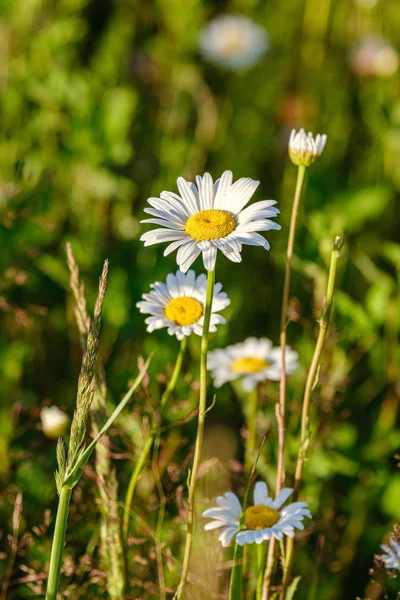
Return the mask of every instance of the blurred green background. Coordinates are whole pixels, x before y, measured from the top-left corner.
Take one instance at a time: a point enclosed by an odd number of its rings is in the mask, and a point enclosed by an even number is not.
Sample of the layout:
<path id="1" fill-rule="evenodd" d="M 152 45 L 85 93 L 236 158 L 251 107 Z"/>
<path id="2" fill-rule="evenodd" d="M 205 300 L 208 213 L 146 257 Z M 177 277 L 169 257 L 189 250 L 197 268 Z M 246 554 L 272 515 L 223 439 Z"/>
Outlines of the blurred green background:
<path id="1" fill-rule="evenodd" d="M 81 355 L 65 259 L 65 242 L 72 242 L 92 308 L 103 259 L 110 259 L 110 275 L 103 322 L 101 353 L 106 365 L 110 402 L 114 404 L 137 369 L 137 354 L 155 353 L 150 372 L 155 401 L 179 346 L 164 330 L 149 336 L 135 304 L 151 283 L 176 270 L 175 254 L 163 259 L 161 246 L 144 248 L 138 237 L 147 229 L 139 224 L 147 198 L 175 188 L 178 175 L 191 179 L 207 170 L 216 180 L 225 169 L 262 181 L 254 199 L 277 198 L 282 230 L 268 234 L 271 252 L 244 246 L 242 264 L 234 265 L 219 255 L 216 274 L 233 302 L 226 312 L 229 323 L 210 339 L 212 349 L 252 336 L 267 336 L 278 344 L 284 260 L 296 170 L 286 155 L 290 129 L 301 127 L 329 135 L 325 153 L 308 171 L 296 243 L 291 299 L 293 321 L 288 330 L 289 343 L 299 352 L 302 369 L 291 379 L 287 483 L 293 475 L 301 395 L 315 337 L 315 326 L 322 304 L 332 238 L 346 230 L 347 241 L 340 263 L 334 314 L 313 409 L 312 437 L 302 496 L 310 503 L 315 522 L 298 555 L 296 571 L 305 577 L 295 598 L 311 598 L 309 581 L 318 582 L 318 597 L 327 600 L 374 596 L 368 584 L 374 553 L 400 515 L 400 476 L 394 456 L 400 445 L 400 433 L 396 428 L 400 388 L 400 250 L 398 206 L 400 182 L 400 81 L 398 73 L 373 72 L 371 55 L 363 72 L 352 58 L 359 42 L 380 35 L 395 47 L 400 27 L 399 0 L 247 0 L 208 2 L 200 0 L 2 0 L 0 17 L 0 424 L 0 581 L 5 572 L 13 506 L 17 491 L 24 493 L 21 532 L 30 531 L 30 544 L 18 553 L 9 598 L 39 597 L 51 540 L 47 509 L 56 507 L 55 444 L 40 431 L 40 407 L 55 403 L 72 416 Z M 233 12 L 246 15 L 267 29 L 271 48 L 252 69 L 233 71 L 205 62 L 198 50 L 199 31 L 216 15 Z M 106 598 L 101 575 L 96 574 L 96 493 L 93 477 L 84 477 L 74 494 L 67 549 L 73 568 L 63 581 L 75 598 Z M 236 461 L 241 461 L 242 394 L 225 385 L 209 418 L 205 456 L 219 455 L 219 465 L 203 491 L 210 497 L 230 485 L 240 492 L 242 483 Z M 185 484 L 188 452 L 195 433 L 195 421 L 184 425 L 164 477 L 169 512 L 164 539 L 166 555 L 179 559 L 175 486 Z M 110 436 L 123 499 L 135 450 L 141 443 L 141 420 L 149 411 L 144 394 Z M 158 597 L 148 582 L 157 582 L 152 539 L 142 533 L 146 541 L 137 543 L 131 565 L 131 586 L 127 598 Z M 276 383 L 263 389 L 259 431 L 273 427 L 260 463 L 260 472 L 273 487 L 276 443 L 273 404 L 279 390 Z M 190 340 L 191 357 L 184 364 L 189 374 L 177 389 L 177 404 L 170 414 L 185 415 L 195 404 L 199 338 Z M 142 519 L 154 528 L 157 506 L 150 470 L 142 479 L 138 509 Z M 90 569 L 78 562 L 82 555 L 91 555 Z M 223 571 L 218 580 L 219 592 L 226 590 Z M 385 582 L 393 594 L 397 581 Z M 203 269 L 200 259 L 193 265 L 198 273 Z M 210 533 L 204 543 L 216 547 Z"/>

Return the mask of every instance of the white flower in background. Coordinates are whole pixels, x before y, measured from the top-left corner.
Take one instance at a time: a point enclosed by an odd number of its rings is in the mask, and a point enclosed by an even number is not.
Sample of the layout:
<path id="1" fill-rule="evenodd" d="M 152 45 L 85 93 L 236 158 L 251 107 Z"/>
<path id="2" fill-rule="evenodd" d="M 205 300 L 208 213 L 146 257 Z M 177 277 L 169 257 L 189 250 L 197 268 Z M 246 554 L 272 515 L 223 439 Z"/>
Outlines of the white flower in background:
<path id="1" fill-rule="evenodd" d="M 303 521 L 304 517 L 311 518 L 311 514 L 307 507 L 307 502 L 295 502 L 281 508 L 293 491 L 291 488 L 283 488 L 274 500 L 268 496 L 268 488 L 265 482 L 256 482 L 253 495 L 254 505 L 247 508 L 244 513 L 244 529 L 239 531 L 242 508 L 238 497 L 230 491 L 216 500 L 218 506 L 204 511 L 202 517 L 214 519 L 205 525 L 205 530 L 224 528 L 218 539 L 225 548 L 236 534 L 236 544 L 241 545 L 255 543 L 259 544 L 272 538 L 282 540 L 284 535 L 294 537 L 295 529 L 304 530 Z"/>
<path id="2" fill-rule="evenodd" d="M 279 210 L 273 206 L 277 201 L 269 200 L 257 202 L 244 209 L 260 183 L 249 178 L 241 178 L 232 184 L 232 171 L 225 171 L 219 180 L 214 183 L 209 173 L 196 177 L 197 186 L 180 177 L 177 181 L 180 196 L 172 192 L 163 191 L 159 198 L 151 198 L 147 201 L 153 208 L 143 209 L 154 217 L 141 222 L 161 225 L 161 228 L 154 229 L 142 235 L 140 239 L 145 242 L 145 246 L 171 241 L 164 252 L 164 257 L 177 249 L 177 264 L 182 272 L 186 272 L 201 252 L 206 270 L 211 271 L 215 268 L 217 249 L 233 262 L 241 262 L 241 254 L 242 244 L 261 246 L 269 250 L 269 242 L 256 231 L 265 231 L 282 228 L 270 219 L 279 215 Z"/>
<path id="3" fill-rule="evenodd" d="M 211 62 L 221 65 L 229 69 L 234 70 L 249 68 L 257 63 L 261 56 L 265 53 L 269 46 L 269 42 L 267 33 L 264 28 L 260 26 L 245 16 L 235 15 L 224 15 L 217 17 L 207 24 L 202 31 L 199 43 L 201 52 L 204 57 Z"/>
<path id="4" fill-rule="evenodd" d="M 317 134 L 315 137 L 310 131 L 307 135 L 303 128 L 297 132 L 293 129 L 291 132 L 289 142 L 289 155 L 293 163 L 298 166 L 302 165 L 306 167 L 310 166 L 323 152 L 328 137 L 324 134 Z"/>
<path id="5" fill-rule="evenodd" d="M 400 544 L 397 540 L 393 540 L 387 545 L 381 545 L 381 549 L 386 553 L 380 557 L 384 563 L 387 569 L 395 569 L 400 571 Z"/>
<path id="6" fill-rule="evenodd" d="M 399 69 L 399 54 L 385 38 L 378 36 L 371 36 L 363 39 L 356 44 L 351 51 L 349 59 L 351 68 L 356 75 L 363 76 L 390 77 Z"/>
<path id="7" fill-rule="evenodd" d="M 176 335 L 178 340 L 182 340 L 185 336 L 189 336 L 192 332 L 201 336 L 203 332 L 204 315 L 206 302 L 207 286 L 207 276 L 203 273 L 196 278 L 195 272 L 191 270 L 185 274 L 179 271 L 167 276 L 166 283 L 158 282 L 151 285 L 152 290 L 142 296 L 143 300 L 137 303 L 140 313 L 151 314 L 145 321 L 149 332 L 166 327 L 170 335 Z M 223 285 L 217 282 L 214 287 L 210 325 L 210 331 L 215 333 L 217 325 L 223 324 L 227 321 L 217 313 L 227 307 L 231 303 L 226 293 L 221 291 Z"/>
<path id="8" fill-rule="evenodd" d="M 41 409 L 40 416 L 42 424 L 42 429 L 44 434 L 48 437 L 54 439 L 59 437 L 63 435 L 67 427 L 69 422 L 69 418 L 67 414 L 62 411 L 56 406 L 51 406 L 49 407 L 44 407 Z"/>
<path id="9" fill-rule="evenodd" d="M 223 349 L 218 349 L 208 353 L 207 367 L 211 372 L 215 387 L 219 388 L 226 383 L 241 378 L 244 391 L 248 392 L 254 389 L 259 382 L 267 380 L 279 381 L 281 377 L 282 365 L 282 352 L 280 347 L 274 347 L 271 341 L 266 338 L 257 338 L 251 337 L 240 343 L 228 346 Z M 285 356 L 286 373 L 291 375 L 298 367 L 298 353 L 286 346 Z"/>

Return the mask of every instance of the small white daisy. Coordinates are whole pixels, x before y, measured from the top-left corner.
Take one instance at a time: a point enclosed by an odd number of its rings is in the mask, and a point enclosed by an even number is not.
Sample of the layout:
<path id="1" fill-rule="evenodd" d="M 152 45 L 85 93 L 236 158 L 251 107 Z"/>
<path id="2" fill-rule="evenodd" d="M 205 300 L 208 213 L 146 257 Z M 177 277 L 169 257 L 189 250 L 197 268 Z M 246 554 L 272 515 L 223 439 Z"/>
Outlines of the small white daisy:
<path id="1" fill-rule="evenodd" d="M 268 496 L 268 488 L 266 482 L 256 482 L 253 495 L 254 505 L 247 508 L 244 512 L 244 529 L 239 531 L 242 508 L 238 497 L 230 491 L 223 496 L 219 496 L 216 500 L 218 507 L 211 508 L 204 511 L 202 517 L 214 519 L 205 525 L 205 530 L 210 530 L 218 528 L 224 528 L 218 539 L 224 547 L 228 546 L 232 539 L 236 534 L 236 543 L 240 545 L 255 543 L 259 544 L 274 537 L 281 541 L 284 535 L 294 537 L 295 529 L 304 530 L 303 522 L 304 517 L 311 518 L 311 514 L 307 507 L 307 502 L 295 502 L 288 505 L 283 509 L 282 506 L 294 490 L 290 488 L 283 488 L 274 500 Z"/>
<path id="2" fill-rule="evenodd" d="M 208 355 L 207 367 L 211 372 L 215 387 L 219 388 L 226 383 L 241 378 L 243 387 L 246 392 L 253 390 L 259 382 L 267 380 L 279 381 L 281 377 L 282 365 L 282 353 L 280 347 L 274 347 L 271 341 L 266 338 L 259 338 L 250 337 L 243 342 L 212 351 Z M 298 353 L 286 346 L 286 373 L 291 375 L 298 367 Z"/>
<path id="3" fill-rule="evenodd" d="M 167 327 L 169 335 L 176 335 L 178 340 L 182 340 L 185 336 L 189 336 L 192 332 L 201 336 L 203 332 L 204 315 L 207 290 L 207 276 L 203 273 L 196 278 L 195 272 L 191 270 L 185 274 L 180 271 L 167 276 L 166 283 L 158 282 L 151 285 L 152 290 L 142 296 L 143 300 L 137 303 L 140 312 L 152 315 L 145 319 L 147 326 L 147 331 L 151 332 L 157 329 Z M 229 305 L 230 301 L 226 293 L 221 291 L 223 285 L 217 282 L 214 287 L 210 325 L 210 331 L 215 333 L 217 325 L 223 324 L 227 321 L 217 313 Z"/>
<path id="4" fill-rule="evenodd" d="M 249 178 L 241 178 L 232 184 L 232 171 L 225 171 L 219 180 L 214 183 L 209 173 L 196 177 L 197 186 L 180 177 L 177 181 L 180 196 L 172 192 L 163 191 L 159 198 L 151 198 L 147 201 L 152 207 L 143 210 L 154 217 L 141 222 L 161 225 L 162 227 L 147 232 L 139 238 L 148 246 L 164 242 L 171 242 L 164 252 L 164 257 L 177 249 L 177 263 L 181 271 L 186 272 L 201 252 L 205 268 L 209 271 L 214 270 L 218 249 L 232 262 L 241 262 L 241 254 L 242 244 L 261 246 L 269 250 L 269 242 L 256 231 L 265 231 L 282 228 L 278 224 L 270 220 L 279 214 L 279 210 L 273 206 L 277 201 L 269 200 L 257 202 L 244 209 L 260 183 Z"/>
<path id="5" fill-rule="evenodd" d="M 200 36 L 200 50 L 204 57 L 211 62 L 221 65 L 229 69 L 234 70 L 249 68 L 257 63 L 261 56 L 265 53 L 269 46 L 268 36 L 264 28 L 263 28 L 245 16 L 237 15 L 228 15 L 218 16 L 205 26 Z"/>
<path id="6" fill-rule="evenodd" d="M 48 407 L 44 407 L 41 409 L 40 416 L 42 424 L 42 429 L 44 434 L 48 437 L 52 439 L 58 438 L 58 437 L 63 435 L 67 427 L 69 422 L 69 418 L 67 414 L 62 411 L 56 406 L 52 406 Z"/>
<path id="7" fill-rule="evenodd" d="M 327 134 L 317 134 L 315 137 L 310 131 L 307 135 L 303 129 L 301 129 L 297 132 L 293 129 L 291 132 L 289 142 L 289 155 L 293 163 L 298 166 L 302 165 L 308 167 L 323 153 L 327 139 Z"/>
<path id="8" fill-rule="evenodd" d="M 387 545 L 381 545 L 381 549 L 386 553 L 381 556 L 381 558 L 385 565 L 386 569 L 395 569 L 400 571 L 400 544 L 397 540 L 393 540 Z"/>

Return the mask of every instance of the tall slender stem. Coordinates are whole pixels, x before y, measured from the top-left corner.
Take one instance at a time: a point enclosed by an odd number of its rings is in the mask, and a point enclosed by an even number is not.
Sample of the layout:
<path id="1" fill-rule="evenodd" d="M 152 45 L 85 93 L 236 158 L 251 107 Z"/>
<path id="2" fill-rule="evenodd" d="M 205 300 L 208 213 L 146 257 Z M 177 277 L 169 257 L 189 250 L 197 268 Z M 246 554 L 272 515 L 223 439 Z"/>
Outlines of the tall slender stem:
<path id="1" fill-rule="evenodd" d="M 319 325 L 320 325 L 316 346 L 308 374 L 304 393 L 302 411 L 300 437 L 298 454 L 295 473 L 294 490 L 292 498 L 294 502 L 297 500 L 300 488 L 305 457 L 308 444 L 308 431 L 309 411 L 313 390 L 317 382 L 318 371 L 331 313 L 337 268 L 337 263 L 340 255 L 340 251 L 343 244 L 343 238 L 337 237 L 334 243 L 331 255 L 326 294 L 325 304 Z M 287 549 L 280 600 L 285 600 L 288 585 L 290 578 L 294 552 L 294 540 L 288 537 Z"/>
<path id="2" fill-rule="evenodd" d="M 181 598 L 184 586 L 186 582 L 190 560 L 194 529 L 194 508 L 197 475 L 200 464 L 206 412 L 207 374 L 207 356 L 208 348 L 209 330 L 212 307 L 215 273 L 215 271 L 208 271 L 208 277 L 206 303 L 203 328 L 203 333 L 201 343 L 200 372 L 200 383 L 199 406 L 197 434 L 192 469 L 190 476 L 189 486 L 187 528 L 186 540 L 183 563 L 180 582 L 174 598 L 176 600 Z"/>
<path id="3" fill-rule="evenodd" d="M 254 462 L 257 445 L 257 418 L 258 396 L 258 388 L 256 387 L 248 395 L 247 427 L 247 435 L 245 451 L 245 473 L 247 477 L 250 473 Z"/>
<path id="4" fill-rule="evenodd" d="M 51 554 L 48 581 L 45 600 L 56 600 L 60 573 L 62 562 L 63 553 L 69 508 L 69 506 L 72 490 L 67 487 L 63 487 L 61 491 L 57 513 L 54 533 Z"/>
<path id="5" fill-rule="evenodd" d="M 282 304 L 280 334 L 281 358 L 282 363 L 280 384 L 279 405 L 276 406 L 276 414 L 278 430 L 278 453 L 277 470 L 275 491 L 276 495 L 280 491 L 283 482 L 284 464 L 285 430 L 286 384 L 286 363 L 285 359 L 287 339 L 286 333 L 288 318 L 288 309 L 290 289 L 291 269 L 295 237 L 297 219 L 306 170 L 306 166 L 300 165 L 298 168 L 296 185 L 293 202 L 286 258 L 285 274 Z M 267 564 L 264 580 L 262 600 L 268 600 L 269 596 L 269 590 L 273 571 L 275 542 L 273 537 L 269 542 Z"/>
<path id="6" fill-rule="evenodd" d="M 256 600 L 261 600 L 262 595 L 263 577 L 264 571 L 265 557 L 264 544 L 258 544 L 257 547 L 257 579 L 256 596 Z"/>
<path id="7" fill-rule="evenodd" d="M 132 504 L 137 483 L 148 458 L 157 431 L 157 427 L 154 422 L 131 476 L 126 496 L 124 509 L 123 526 L 123 537 L 126 542 L 128 536 L 131 511 Z M 165 390 L 161 397 L 160 406 L 160 410 L 162 411 L 171 394 L 175 388 L 178 377 L 180 373 L 184 356 L 187 346 L 187 337 L 185 336 L 181 342 L 173 373 Z"/>

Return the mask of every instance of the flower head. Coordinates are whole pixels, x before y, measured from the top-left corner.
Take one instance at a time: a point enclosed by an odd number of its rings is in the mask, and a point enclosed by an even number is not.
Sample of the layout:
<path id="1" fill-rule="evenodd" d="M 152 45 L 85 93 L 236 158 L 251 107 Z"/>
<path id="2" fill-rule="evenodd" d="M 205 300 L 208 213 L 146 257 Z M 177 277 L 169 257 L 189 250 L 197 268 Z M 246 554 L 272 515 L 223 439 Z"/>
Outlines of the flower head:
<path id="1" fill-rule="evenodd" d="M 244 391 L 250 391 L 256 387 L 259 382 L 267 380 L 279 381 L 281 377 L 282 363 L 282 352 L 280 347 L 273 347 L 272 342 L 266 338 L 253 338 L 247 338 L 244 342 L 228 346 L 224 349 L 218 349 L 209 353 L 207 367 L 212 373 L 215 387 L 220 387 L 225 383 L 241 378 Z M 286 346 L 285 357 L 286 373 L 291 374 L 298 368 L 298 353 Z"/>
<path id="2" fill-rule="evenodd" d="M 42 424 L 42 429 L 44 434 L 51 439 L 55 439 L 64 434 L 69 422 L 69 418 L 67 414 L 62 411 L 56 406 L 51 406 L 49 407 L 44 407 L 41 409 L 40 416 Z"/>
<path id="3" fill-rule="evenodd" d="M 384 564 L 387 569 L 391 569 L 400 570 L 400 542 L 394 539 L 393 539 L 386 545 L 381 545 L 381 548 L 385 553 L 380 557 Z"/>
<path id="4" fill-rule="evenodd" d="M 192 333 L 202 336 L 207 288 L 207 276 L 203 273 L 196 278 L 195 272 L 191 270 L 185 274 L 179 271 L 167 276 L 166 283 L 158 282 L 151 284 L 151 292 L 143 294 L 143 300 L 136 304 L 141 313 L 150 314 L 146 319 L 147 331 L 151 332 L 157 329 L 167 327 L 169 335 L 176 335 L 177 339 L 181 340 Z M 227 321 L 217 313 L 229 305 L 230 301 L 226 293 L 221 291 L 222 287 L 221 283 L 215 283 L 214 288 L 210 326 L 210 332 L 216 332 L 216 325 L 223 324 Z"/>
<path id="5" fill-rule="evenodd" d="M 292 161 L 295 165 L 308 167 L 322 154 L 327 140 L 327 136 L 318 134 L 315 137 L 310 131 L 307 135 L 303 129 L 301 129 L 297 132 L 293 129 L 291 132 L 289 142 L 289 155 Z"/>
<path id="6" fill-rule="evenodd" d="M 171 242 L 164 251 L 165 256 L 177 249 L 177 263 L 182 272 L 186 272 L 201 252 L 206 270 L 211 271 L 215 268 L 217 250 L 221 251 L 227 258 L 234 262 L 241 262 L 241 254 L 242 244 L 261 246 L 269 250 L 269 242 L 256 231 L 268 231 L 272 229 L 280 229 L 280 225 L 270 220 L 280 212 L 273 206 L 277 201 L 269 200 L 257 202 L 244 209 L 260 183 L 249 178 L 241 178 L 232 184 L 232 171 L 225 171 L 219 180 L 214 183 L 209 173 L 196 177 L 197 186 L 179 176 L 177 183 L 180 195 L 171 192 L 163 191 L 159 198 L 150 198 L 148 202 L 152 208 L 145 208 L 145 212 L 153 216 L 141 222 L 161 225 L 161 228 L 154 229 L 143 234 L 140 239 L 145 242 L 145 246 L 166 242 Z"/>
<path id="7" fill-rule="evenodd" d="M 201 52 L 205 58 L 211 62 L 221 65 L 229 69 L 234 70 L 248 68 L 257 63 L 259 59 L 266 51 L 269 45 L 268 37 L 266 31 L 253 21 L 246 17 L 238 15 L 225 15 L 217 17 L 207 24 L 202 31 L 199 44 Z"/>
<path id="8" fill-rule="evenodd" d="M 360 77 L 390 77 L 398 70 L 399 64 L 399 55 L 395 48 L 384 38 L 379 36 L 370 36 L 362 39 L 352 47 L 349 58 L 351 70 Z"/>
<path id="9" fill-rule="evenodd" d="M 283 488 L 274 500 L 268 496 L 268 488 L 266 482 L 256 482 L 253 495 L 254 505 L 247 508 L 243 513 L 244 529 L 239 531 L 243 509 L 237 496 L 230 491 L 216 499 L 218 507 L 210 508 L 203 512 L 203 517 L 214 519 L 205 525 L 205 530 L 224 528 L 218 539 L 225 548 L 236 534 L 236 544 L 241 545 L 255 543 L 259 544 L 272 538 L 282 540 L 284 535 L 294 537 L 295 529 L 304 530 L 303 520 L 305 517 L 312 518 L 306 502 L 295 502 L 281 508 L 293 491 L 291 488 Z"/>

